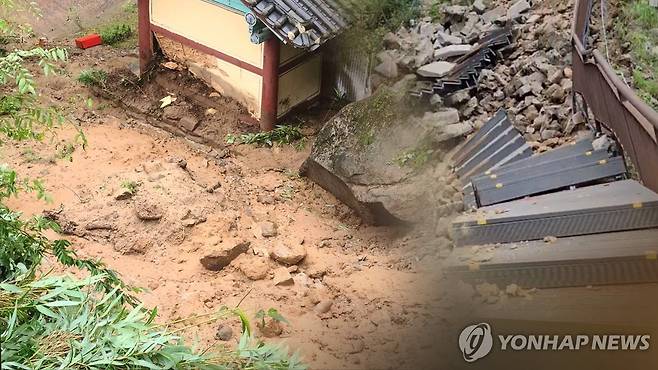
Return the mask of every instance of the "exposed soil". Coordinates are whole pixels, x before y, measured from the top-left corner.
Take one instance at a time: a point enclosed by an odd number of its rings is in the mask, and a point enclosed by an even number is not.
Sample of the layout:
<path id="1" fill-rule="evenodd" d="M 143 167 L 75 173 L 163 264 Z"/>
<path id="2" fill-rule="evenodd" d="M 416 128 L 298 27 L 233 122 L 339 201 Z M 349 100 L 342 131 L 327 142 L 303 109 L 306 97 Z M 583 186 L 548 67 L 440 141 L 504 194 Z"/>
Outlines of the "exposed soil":
<path id="1" fill-rule="evenodd" d="M 438 361 L 436 331 L 443 319 L 435 313 L 450 310 L 439 285 L 443 277 L 438 265 L 444 252 L 433 246 L 431 235 L 363 226 L 351 210 L 321 189 L 296 174 L 301 163 L 308 155 L 310 144 L 300 151 L 291 146 L 264 148 L 246 145 L 223 147 L 225 133 L 240 133 L 256 129 L 241 119 L 244 112 L 240 106 L 197 85 L 185 71 L 164 71 L 141 87 L 120 79 L 109 78 L 107 87 L 122 103 L 93 96 L 91 90 L 76 81 L 79 71 L 92 67 L 108 70 L 126 70 L 137 61 L 133 52 L 100 46 L 86 51 L 74 51 L 62 74 L 51 79 L 38 75 L 43 101 L 63 108 L 70 122 L 82 129 L 88 140 L 87 150 L 77 149 L 69 160 L 56 157 L 77 131 L 70 126 L 59 131 L 53 142 L 16 144 L 3 147 L 2 160 L 25 176 L 44 179 L 53 202 L 48 204 L 24 195 L 8 204 L 28 214 L 42 214 L 57 219 L 81 256 L 102 259 L 128 282 L 148 289 L 140 296 L 148 306 L 158 306 L 160 321 L 238 305 L 252 315 L 260 309 L 276 308 L 289 322 L 279 330 L 258 332 L 289 344 L 313 368 L 426 368 Z M 219 272 L 206 270 L 199 261 L 217 249 L 248 241 L 249 250 Z M 200 120 L 189 140 L 168 123 L 180 123 L 165 114 L 158 100 L 170 93 L 178 98 L 173 105 L 181 116 L 191 115 Z M 297 267 L 285 266 L 268 257 L 272 249 L 281 244 L 303 247 L 308 255 Z M 219 324 L 201 327 L 197 334 L 202 345 L 215 343 Z M 276 275 L 290 272 L 294 283 L 275 287 Z M 263 222 L 276 224 L 276 236 L 262 237 Z M 85 107 L 88 96 L 94 98 L 93 110 Z M 135 195 L 122 194 L 129 187 L 136 187 Z M 304 131 L 311 133 L 318 128 L 311 123 Z M 207 114 L 209 107 L 217 112 Z"/>
<path id="2" fill-rule="evenodd" d="M 23 11 L 22 7 L 14 9 L 11 19 L 21 23 L 29 23 L 37 34 L 53 39 L 68 36 L 83 31 L 120 15 L 132 4 L 137 2 L 133 0 L 51 0 L 36 0 L 35 3 L 42 17 L 35 18 L 32 11 Z"/>

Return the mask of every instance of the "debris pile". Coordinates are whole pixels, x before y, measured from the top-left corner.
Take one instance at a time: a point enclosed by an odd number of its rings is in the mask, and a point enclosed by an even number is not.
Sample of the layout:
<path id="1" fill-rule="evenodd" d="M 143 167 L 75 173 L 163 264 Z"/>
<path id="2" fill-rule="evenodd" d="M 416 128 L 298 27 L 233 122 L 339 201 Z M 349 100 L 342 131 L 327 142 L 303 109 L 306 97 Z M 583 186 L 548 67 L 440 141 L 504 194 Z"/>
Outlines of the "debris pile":
<path id="1" fill-rule="evenodd" d="M 402 27 L 395 33 L 385 35 L 384 44 L 385 50 L 376 55 L 381 63 L 374 69 L 380 76 L 393 79 L 406 72 L 414 72 L 422 79 L 439 79 L 451 75 L 464 66 L 459 63 L 482 48 L 482 38 L 489 34 L 513 29 L 516 36 L 512 47 L 501 50 L 487 50 L 482 56 L 484 63 L 476 68 L 478 74 L 465 75 L 475 80 L 465 84 L 462 89 L 442 90 L 434 84 L 434 95 L 420 94 L 427 97 L 434 108 L 438 110 L 446 106 L 458 108 L 462 122 L 469 122 L 475 127 L 479 127 L 488 120 L 502 107 L 508 111 L 515 125 L 523 134 L 533 148 L 542 151 L 564 143 L 582 121 L 571 119 L 570 99 L 572 87 L 570 66 L 571 62 L 569 35 L 571 11 L 571 4 L 565 3 L 552 5 L 540 3 L 535 5 L 525 0 L 506 3 L 500 0 L 493 9 L 488 9 L 482 1 L 476 1 L 471 5 L 441 5 L 437 12 L 441 17 L 426 17 L 408 27 Z"/>

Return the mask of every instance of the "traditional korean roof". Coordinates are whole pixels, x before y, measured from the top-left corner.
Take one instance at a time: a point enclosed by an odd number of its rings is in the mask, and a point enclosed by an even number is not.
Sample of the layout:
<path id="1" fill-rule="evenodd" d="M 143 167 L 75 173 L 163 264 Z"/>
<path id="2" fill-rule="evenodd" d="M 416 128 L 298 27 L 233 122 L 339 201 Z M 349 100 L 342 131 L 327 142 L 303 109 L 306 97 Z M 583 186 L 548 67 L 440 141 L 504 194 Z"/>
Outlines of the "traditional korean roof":
<path id="1" fill-rule="evenodd" d="M 349 26 L 345 9 L 337 3 L 342 0 L 242 0 L 243 4 L 282 41 L 295 47 L 313 50 L 328 40 L 336 36 Z"/>

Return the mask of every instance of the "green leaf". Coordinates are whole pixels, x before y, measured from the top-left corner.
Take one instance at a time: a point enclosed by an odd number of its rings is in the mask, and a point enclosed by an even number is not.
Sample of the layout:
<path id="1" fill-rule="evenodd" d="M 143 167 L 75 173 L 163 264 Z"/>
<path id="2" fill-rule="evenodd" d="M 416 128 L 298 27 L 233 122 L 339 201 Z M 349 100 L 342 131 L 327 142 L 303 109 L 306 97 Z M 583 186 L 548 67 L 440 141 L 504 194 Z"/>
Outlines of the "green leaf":
<path id="1" fill-rule="evenodd" d="M 157 370 L 165 369 L 163 367 L 159 366 L 147 361 L 138 359 L 132 359 L 132 364 L 150 369 Z"/>
<path id="2" fill-rule="evenodd" d="M 35 308 L 42 314 L 54 319 L 58 319 L 59 318 L 53 311 L 46 307 L 41 305 L 37 305 Z"/>
<path id="3" fill-rule="evenodd" d="M 12 284 L 4 283 L 0 283 L 0 289 L 10 292 L 10 293 L 21 294 L 23 293 L 23 290 L 17 286 Z"/>
<path id="4" fill-rule="evenodd" d="M 60 301 L 49 302 L 45 304 L 45 306 L 50 307 L 65 307 L 76 306 L 80 305 L 80 302 L 60 300 Z"/>

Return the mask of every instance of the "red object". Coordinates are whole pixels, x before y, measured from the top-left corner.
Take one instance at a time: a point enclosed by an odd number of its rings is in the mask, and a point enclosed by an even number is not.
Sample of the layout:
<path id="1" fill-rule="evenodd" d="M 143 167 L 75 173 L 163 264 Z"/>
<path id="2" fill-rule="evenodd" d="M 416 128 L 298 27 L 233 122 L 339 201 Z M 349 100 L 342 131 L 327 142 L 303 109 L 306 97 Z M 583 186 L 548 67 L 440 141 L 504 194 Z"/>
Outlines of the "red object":
<path id="1" fill-rule="evenodd" d="M 150 0 L 138 0 L 138 30 L 140 67 L 140 74 L 144 74 L 147 70 L 153 58 L 153 38 L 150 21 Z"/>
<path id="2" fill-rule="evenodd" d="M 263 79 L 261 111 L 260 125 L 262 131 L 272 131 L 277 120 L 278 102 L 279 74 L 280 48 L 280 43 L 277 37 L 273 37 L 265 41 L 264 48 L 263 75 Z"/>
<path id="3" fill-rule="evenodd" d="M 78 48 L 85 49 L 93 47 L 102 44 L 102 38 L 97 34 L 91 34 L 89 35 L 75 39 L 76 45 Z"/>

